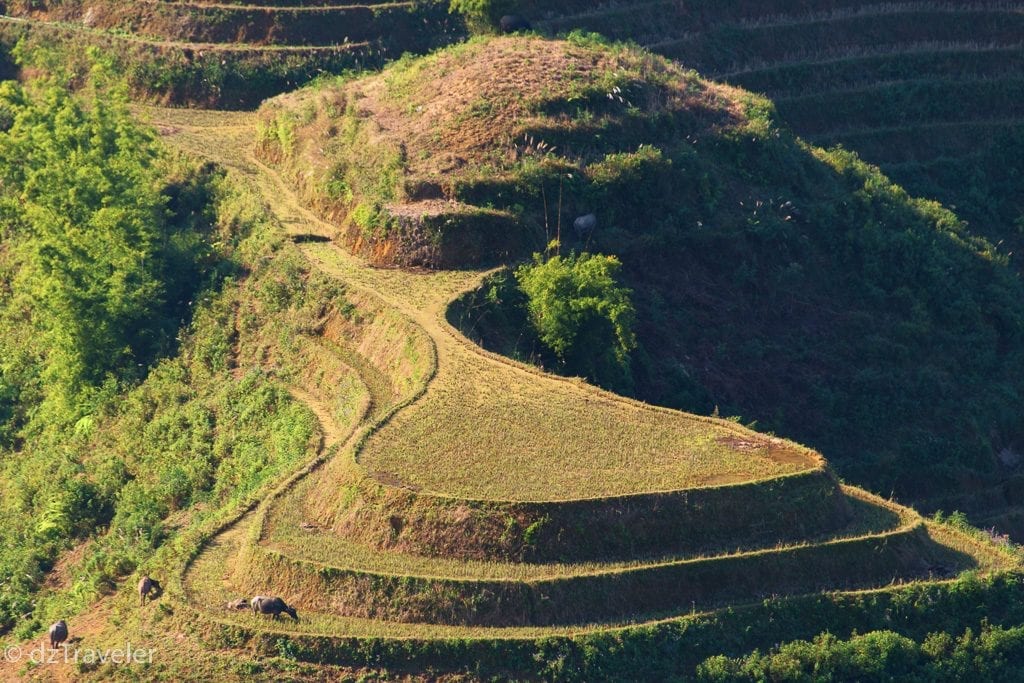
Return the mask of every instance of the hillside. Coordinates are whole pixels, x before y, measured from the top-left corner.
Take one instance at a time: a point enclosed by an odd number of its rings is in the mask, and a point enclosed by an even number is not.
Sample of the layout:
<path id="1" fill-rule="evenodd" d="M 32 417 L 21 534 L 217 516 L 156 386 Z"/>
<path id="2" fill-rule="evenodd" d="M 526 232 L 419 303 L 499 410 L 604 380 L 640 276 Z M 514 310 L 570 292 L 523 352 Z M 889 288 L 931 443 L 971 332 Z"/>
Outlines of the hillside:
<path id="1" fill-rule="evenodd" d="M 407 52 L 421 52 L 459 40 L 466 33 L 461 21 L 449 15 L 445 2 L 298 3 L 294 2 L 184 2 L 103 0 L 99 1 L 53 0 L 26 2 L 15 0 L 0 4 L 0 45 L 34 59 L 29 68 L 46 68 L 48 62 L 73 66 L 84 73 L 90 52 L 97 49 L 114 61 L 137 99 L 167 104 L 252 110 L 266 97 L 287 91 L 327 74 L 376 68 Z"/>
<path id="2" fill-rule="evenodd" d="M 869 0 L 777 1 L 760 3 L 740 1 L 623 0 L 613 3 L 516 0 L 486 3 L 494 16 L 513 11 L 528 17 L 542 34 L 557 35 L 580 29 L 639 44 L 678 61 L 712 79 L 766 94 L 776 103 L 782 119 L 804 138 L 823 146 L 842 144 L 881 168 L 912 195 L 940 200 L 1006 253 L 1023 254 L 1019 223 L 1024 207 L 1020 185 L 1021 123 L 1017 106 L 1021 87 L 1021 16 L 1017 4 L 1001 2 L 942 3 L 930 2 L 880 3 Z M 4 13 L 14 18 L 0 20 L 0 42 L 11 46 L 23 34 L 35 43 L 59 44 L 67 60 L 89 45 L 113 48 L 139 97 L 166 102 L 251 109 L 264 97 L 290 90 L 323 74 L 351 68 L 376 68 L 408 51 L 418 53 L 459 40 L 467 33 L 462 18 L 448 12 L 447 2 L 337 4 L 326 2 L 125 2 L 121 0 L 21 2 L 5 2 Z"/>
<path id="3" fill-rule="evenodd" d="M 589 376 L 649 402 L 706 413 L 740 414 L 768 429 L 797 436 L 831 454 L 844 477 L 940 508 L 944 498 L 997 484 L 1014 471 L 996 455 L 1016 452 L 1022 425 L 1009 397 L 1020 396 L 1021 283 L 991 245 L 971 235 L 954 215 L 929 202 L 912 199 L 886 178 L 847 153 L 809 148 L 781 125 L 770 102 L 739 90 L 714 84 L 648 53 L 577 39 L 562 43 L 508 38 L 473 42 L 419 60 L 398 62 L 377 76 L 301 91 L 268 101 L 260 111 L 259 154 L 294 181 L 307 205 L 334 224 L 341 242 L 376 263 L 441 267 L 507 262 L 539 249 L 560 230 L 564 250 L 585 249 L 618 255 L 638 309 L 640 346 L 627 377 Z M 514 283 L 503 275 L 451 314 L 465 332 L 497 351 L 572 373 L 531 336 Z M 595 211 L 601 224 L 593 235 L 576 235 L 569 227 L 573 216 Z"/>
<path id="4" fill-rule="evenodd" d="M 910 194 L 941 201 L 1015 263 L 1024 251 L 1020 225 L 1024 212 L 1022 134 L 1018 108 L 1022 79 L 1020 8 L 1012 3 L 879 3 L 868 0 L 751 3 L 735 1 L 628 0 L 612 3 L 552 2 L 548 0 L 497 0 L 481 4 L 494 17 L 512 11 L 528 17 L 539 32 L 554 37 L 574 30 L 595 31 L 615 40 L 633 41 L 716 80 L 768 95 L 776 104 L 782 120 L 804 138 L 823 147 L 840 144 L 876 165 Z M 0 22 L 0 43 L 10 47 L 24 35 L 30 45 L 58 48 L 61 60 L 76 61 L 91 46 L 112 52 L 140 100 L 252 109 L 265 97 L 288 91 L 323 75 L 346 70 L 375 69 L 406 52 L 420 53 L 461 40 L 467 33 L 464 17 L 449 12 L 447 1 L 348 4 L 279 2 L 246 3 L 52 0 L 31 2 L 6 2 Z M 476 216 L 476 220 L 499 221 L 500 217 Z"/>
<path id="5" fill-rule="evenodd" d="M 638 209 L 665 188 L 684 187 L 673 169 L 708 170 L 706 189 L 690 196 L 725 202 L 761 143 L 801 161 L 808 185 L 833 177 L 817 154 L 772 125 L 763 99 L 713 84 L 645 52 L 592 42 L 510 38 L 476 41 L 360 79 L 335 79 L 273 101 L 257 114 L 138 108 L 167 145 L 211 165 L 195 193 L 172 192 L 174 206 L 190 206 L 235 268 L 203 290 L 173 347 L 132 381 L 108 386 L 88 419 L 53 426 L 46 441 L 11 442 L 6 472 L 4 481 L 44 483 L 40 501 L 23 492 L 8 511 L 17 528 L 49 538 L 52 557 L 33 556 L 35 539 L 20 559 L 44 580 L 18 589 L 27 613 L 5 605 L 6 645 L 32 644 L 49 621 L 66 617 L 77 647 L 150 646 L 158 655 L 144 669 L 85 663 L 34 667 L 11 661 L 0 664 L 0 678 L 193 680 L 469 679 L 654 680 L 692 676 L 705 660 L 726 668 L 750 650 L 831 630 L 841 638 L 885 627 L 917 642 L 932 632 L 1022 624 L 1020 553 L 1004 540 L 972 529 L 960 519 L 925 519 L 910 509 L 839 481 L 819 452 L 727 420 L 647 405 L 482 349 L 452 325 L 496 273 L 466 264 L 505 259 L 519 252 L 471 235 L 475 221 L 442 220 L 452 234 L 423 232 L 430 215 L 487 213 L 525 250 L 543 235 L 544 196 L 571 216 L 582 196 L 595 203 L 632 196 L 637 203 L 619 210 L 613 245 L 628 241 L 651 216 Z M 46 101 L 11 87 L 6 104 L 19 123 L 0 135 L 0 146 L 48 139 Z M 278 621 L 231 608 L 230 602 L 259 593 L 279 594 L 298 609 L 298 621 Z M 79 527 L 54 523 L 88 508 L 90 485 L 110 503 Z M 143 607 L 133 587 L 142 572 L 162 579 L 166 591 Z M 49 482 L 39 471 L 50 449 L 66 454 L 66 475 Z M 125 120 L 112 127 L 149 141 L 155 159 L 168 153 Z M 58 176 L 66 155 L 43 155 L 36 164 Z M 669 227 L 653 224 L 644 239 L 653 250 Z M 417 187 L 440 209 L 423 219 Z M 458 125 L 482 132 L 455 146 Z M 530 150 L 504 146 L 531 134 Z M 21 169 L 14 152 L 0 169 Z M 107 122 L 95 101 L 85 112 Z M 660 183 L 643 193 L 653 168 Z M 399 262 L 435 268 L 381 268 Z M 610 132 L 591 147 L 595 130 Z"/>
<path id="6" fill-rule="evenodd" d="M 775 102 L 781 119 L 807 140 L 822 146 L 841 144 L 882 169 L 911 194 L 940 200 L 970 222 L 973 231 L 1003 245 L 1003 252 L 1023 253 L 1019 222 L 1024 212 L 1024 194 L 1021 189 L 1022 125 L 1019 106 L 1022 84 L 1021 37 L 1024 24 L 1019 3 L 987 2 L 951 3 L 920 2 L 884 3 L 861 0 L 679 2 L 630 0 L 606 4 L 523 1 L 518 9 L 534 20 L 540 30 L 553 34 L 575 29 L 593 30 L 614 39 L 632 40 L 701 72 L 704 76 L 768 95 Z"/>
<path id="7" fill-rule="evenodd" d="M 306 203 L 339 226 L 346 245 L 380 264 L 445 267 L 508 262 L 542 248 L 558 229 L 559 176 L 564 180 L 564 220 L 620 190 L 639 169 L 668 167 L 672 162 L 649 142 L 696 136 L 717 128 L 742 128 L 742 108 L 750 96 L 700 79 L 663 61 L 626 49 L 598 50 L 583 43 L 555 44 L 540 40 L 475 40 L 419 60 L 401 60 L 380 74 L 337 87 L 312 88 L 269 100 L 260 110 L 259 156 L 281 167 L 297 185 Z M 570 175 L 588 166 L 598 182 Z"/>
<path id="8" fill-rule="evenodd" d="M 985 236 L 1019 270 L 1024 196 L 1021 191 L 1021 123 L 1017 105 L 1021 82 L 1020 7 L 1013 3 L 911 3 L 827 2 L 793 3 L 698 2 L 620 3 L 605 7 L 567 3 L 528 3 L 523 9 L 550 33 L 581 28 L 616 38 L 631 39 L 694 68 L 710 78 L 766 94 L 775 104 L 780 120 L 804 138 L 822 146 L 840 144 L 880 167 L 886 175 L 913 195 L 938 200 L 966 221 L 972 234 Z M 978 490 L 976 482 L 964 486 L 971 491 L 952 497 L 927 493 L 925 507 L 968 510 L 978 522 L 1022 534 L 1018 477 L 1012 470 L 997 475 L 1000 485 Z M 996 438 L 992 448 L 1013 458 L 1014 449 Z"/>
<path id="9" fill-rule="evenodd" d="M 452 298 L 479 285 L 483 272 L 375 269 L 324 239 L 333 229 L 303 210 L 288 185 L 239 149 L 215 143 L 234 128 L 187 124 L 180 114 L 157 112 L 169 140 L 248 173 L 311 268 L 345 283 L 345 308 L 328 307 L 295 345 L 308 369 L 293 374 L 297 396 L 314 409 L 326 435 L 317 457 L 251 511 L 216 529 L 211 540 L 191 546 L 194 556 L 168 595 L 174 606 L 173 625 L 188 623 L 204 642 L 326 665 L 371 665 L 419 675 L 528 676 L 572 677 L 556 663 L 580 649 L 593 648 L 592 678 L 613 678 L 630 666 L 641 679 L 684 671 L 719 646 L 709 644 L 686 655 L 654 658 L 638 669 L 604 648 L 604 638 L 632 644 L 640 658 L 652 640 L 672 644 L 691 628 L 715 630 L 717 607 L 755 602 L 766 596 L 812 594 L 827 586 L 849 590 L 884 586 L 878 600 L 915 600 L 915 591 L 950 585 L 940 580 L 968 568 L 994 577 L 1017 562 L 991 544 L 834 481 L 819 455 L 778 439 L 767 439 L 729 422 L 699 418 L 624 401 L 577 382 L 553 378 L 473 347 L 444 321 Z M 634 447 L 630 431 L 640 425 L 655 438 L 677 438 L 681 428 L 717 440 L 717 449 L 701 467 L 703 481 L 677 469 L 661 471 L 657 451 Z M 299 607 L 300 622 L 277 625 L 222 607 L 240 595 L 270 589 Z M 852 592 L 828 599 L 866 628 L 877 621 Z M 563 443 L 527 451 L 532 463 L 504 440 L 528 437 L 539 447 L 555 431 Z M 267 358 L 241 334 L 240 367 Z M 578 427 L 599 425 L 616 433 L 598 440 Z M 824 623 L 811 615 L 796 632 L 815 633 Z M 564 420 L 562 401 L 575 405 L 579 422 Z M 579 458 L 546 460 L 549 447 Z M 633 457 L 629 470 L 616 471 L 613 461 Z M 422 457 L 404 457 L 413 443 Z"/>

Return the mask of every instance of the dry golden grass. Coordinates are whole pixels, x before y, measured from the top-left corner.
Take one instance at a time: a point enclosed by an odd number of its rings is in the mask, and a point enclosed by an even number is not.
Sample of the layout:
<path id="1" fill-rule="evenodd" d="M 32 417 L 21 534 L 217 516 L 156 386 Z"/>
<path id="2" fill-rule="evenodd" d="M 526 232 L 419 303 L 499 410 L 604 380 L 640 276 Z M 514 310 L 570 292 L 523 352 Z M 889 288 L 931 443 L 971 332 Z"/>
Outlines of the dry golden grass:
<path id="1" fill-rule="evenodd" d="M 229 601 L 246 596 L 233 585 L 233 573 L 247 539 L 252 535 L 248 518 L 216 537 L 189 570 L 185 587 L 191 604 L 202 611 L 204 618 L 217 622 L 277 633 L 310 634 L 343 637 L 404 639 L 411 638 L 432 640 L 454 638 L 491 639 L 532 639 L 564 634 L 580 635 L 597 631 L 611 631 L 637 624 L 648 625 L 706 616 L 717 610 L 703 610 L 672 617 L 651 618 L 638 615 L 635 620 L 613 623 L 544 627 L 477 627 L 422 623 L 404 623 L 349 617 L 300 609 L 301 622 L 284 621 L 276 623 L 250 613 L 229 611 L 223 607 Z M 928 536 L 941 547 L 970 554 L 978 564 L 980 572 L 1003 571 L 1019 566 L 1016 560 L 954 529 L 926 523 Z M 915 585 L 916 580 L 882 587 L 841 591 L 849 595 L 863 595 L 900 589 L 904 585 Z M 920 524 L 920 518 L 904 508 L 904 523 Z M 381 567 L 382 573 L 389 573 L 386 561 Z M 743 607 L 735 604 L 732 609 Z"/>
<path id="2" fill-rule="evenodd" d="M 760 435 L 735 424 L 652 407 L 629 401 L 580 382 L 549 376 L 484 352 L 460 336 L 439 316 L 458 287 L 474 286 L 480 275 L 450 274 L 429 275 L 398 270 L 369 270 L 360 278 L 420 322 L 437 345 L 438 369 L 423 398 L 401 412 L 371 437 L 357 457 L 368 472 L 433 492 L 460 497 L 509 500 L 562 500 L 680 489 L 761 479 L 817 467 L 820 461 L 817 455 L 788 442 Z M 330 244 L 309 244 L 305 250 L 321 268 L 350 281 L 354 258 Z"/>
<path id="3" fill-rule="evenodd" d="M 369 472 L 396 475 L 404 484 L 454 496 L 508 500 L 559 500 L 670 490 L 759 479 L 806 469 L 812 461 L 781 440 L 768 438 L 731 426 L 637 406 L 571 382 L 549 380 L 451 344 L 441 356 L 438 374 L 424 398 L 400 414 L 372 437 L 358 457 Z"/>
<path id="4" fill-rule="evenodd" d="M 844 487 L 853 515 L 847 526 L 833 533 L 807 538 L 796 544 L 781 544 L 749 548 L 723 547 L 720 552 L 619 562 L 555 563 L 522 563 L 477 561 L 413 555 L 393 551 L 383 552 L 340 537 L 327 530 L 303 528 L 304 516 L 303 502 L 310 492 L 300 483 L 294 491 L 279 498 L 269 510 L 262 541 L 269 550 L 318 565 L 391 575 L 471 580 L 531 581 L 626 571 L 632 569 L 693 561 L 714 557 L 741 557 L 769 549 L 778 550 L 836 540 L 876 535 L 916 523 L 919 518 L 910 511 L 894 507 L 857 489 Z"/>
<path id="5" fill-rule="evenodd" d="M 319 162 L 345 150 L 329 144 L 334 135 L 327 129 L 345 113 L 345 103 L 354 108 L 360 120 L 372 121 L 379 143 L 409 151 L 404 161 L 405 173 L 412 177 L 452 177 L 477 171 L 482 164 L 501 169 L 513 168 L 520 159 L 523 133 L 541 125 L 571 125 L 570 117 L 544 112 L 545 107 L 613 92 L 642 83 L 653 87 L 633 104 L 651 116 L 686 109 L 705 118 L 708 125 L 729 127 L 743 120 L 735 88 L 702 80 L 690 71 L 637 50 L 601 47 L 537 38 L 507 37 L 473 40 L 441 50 L 429 56 L 390 65 L 382 73 L 324 89 L 304 89 L 267 100 L 260 115 L 265 118 L 281 111 L 299 112 L 303 121 L 296 135 L 309 144 L 302 145 L 301 163 L 308 168 L 330 167 Z M 313 112 L 326 114 L 319 121 Z"/>
<path id="6" fill-rule="evenodd" d="M 300 612 L 301 621 L 273 623 L 265 617 L 254 616 L 248 611 L 235 612 L 224 609 L 227 603 L 238 598 L 249 597 L 233 587 L 233 571 L 250 531 L 247 518 L 216 537 L 192 565 L 187 574 L 185 589 L 189 602 L 211 619 L 260 629 L 282 632 L 364 637 L 409 638 L 447 638 L 462 637 L 485 638 L 533 638 L 568 633 L 581 633 L 609 627 L 596 625 L 587 627 L 559 628 L 554 627 L 512 628 L 466 627 L 426 624 L 408 624 L 347 617 L 304 611 Z"/>

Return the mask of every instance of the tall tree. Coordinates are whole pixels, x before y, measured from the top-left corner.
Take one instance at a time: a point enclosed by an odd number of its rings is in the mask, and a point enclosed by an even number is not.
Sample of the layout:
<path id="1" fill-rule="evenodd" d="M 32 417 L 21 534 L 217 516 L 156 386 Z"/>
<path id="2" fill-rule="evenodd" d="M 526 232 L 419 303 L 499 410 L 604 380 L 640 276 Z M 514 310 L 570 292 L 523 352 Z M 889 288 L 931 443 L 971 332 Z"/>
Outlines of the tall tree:
<path id="1" fill-rule="evenodd" d="M 152 341 L 151 326 L 144 324 L 163 303 L 161 242 L 167 217 L 156 148 L 150 133 L 134 124 L 122 91 L 99 83 L 82 97 L 74 96 L 52 79 L 28 88 L 9 82 L 0 85 L 0 103 L 13 114 L 9 128 L 0 135 L 0 213 L 22 264 L 14 286 L 29 295 L 33 324 L 48 346 L 44 374 L 46 382 L 56 390 L 55 398 L 73 400 L 132 362 Z"/>

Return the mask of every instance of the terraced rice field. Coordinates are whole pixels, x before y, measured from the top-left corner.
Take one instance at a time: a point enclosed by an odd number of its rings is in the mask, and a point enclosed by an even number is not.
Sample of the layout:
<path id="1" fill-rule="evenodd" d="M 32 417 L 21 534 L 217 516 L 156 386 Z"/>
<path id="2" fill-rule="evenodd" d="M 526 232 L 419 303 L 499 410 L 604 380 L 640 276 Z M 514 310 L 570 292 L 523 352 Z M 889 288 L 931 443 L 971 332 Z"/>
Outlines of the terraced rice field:
<path id="1" fill-rule="evenodd" d="M 625 2 L 577 13 L 560 13 L 540 23 L 545 30 L 556 32 L 580 27 L 616 38 L 637 40 L 641 44 L 693 67 L 706 76 L 766 94 L 777 102 L 779 112 L 799 133 L 822 143 L 851 142 L 869 130 L 895 138 L 919 129 L 922 140 L 933 135 L 919 125 L 977 125 L 986 121 L 993 128 L 1018 128 L 1021 124 L 1018 93 L 1024 45 L 1024 6 L 1016 2 L 890 2 L 824 1 L 811 3 L 745 3 Z"/>
<path id="2" fill-rule="evenodd" d="M 401 666 L 459 667 L 488 656 L 511 662 L 545 638 L 583 638 L 701 618 L 717 608 L 828 590 L 901 590 L 901 586 L 950 578 L 965 569 L 1000 571 L 1015 562 L 1001 552 L 874 496 L 837 484 L 814 452 L 752 433 L 735 425 L 624 401 L 573 380 L 554 378 L 484 352 L 459 336 L 443 319 L 447 303 L 480 280 L 484 272 L 418 272 L 372 268 L 334 245 L 312 238 L 332 230 L 300 206 L 290 188 L 236 143 L 248 139 L 253 121 L 248 115 L 211 113 L 194 118 L 169 110 L 147 110 L 171 144 L 214 158 L 257 187 L 280 224 L 321 272 L 344 281 L 362 324 L 326 321 L 322 339 L 303 352 L 311 369 L 296 376 L 295 395 L 318 415 L 326 438 L 318 455 L 262 504 L 210 538 L 171 589 L 171 595 L 215 637 L 262 648 L 287 637 L 297 658 L 324 663 L 379 663 L 400 650 Z M 223 608 L 227 601 L 256 592 L 278 593 L 299 608 L 300 622 L 276 623 Z M 511 428 L 545 443 L 551 429 L 569 445 L 560 452 L 533 449 L 534 466 L 502 444 Z M 468 420 L 494 413 L 519 419 L 489 420 L 437 437 L 439 415 Z M 585 405 L 587 420 L 604 425 L 593 437 L 556 407 Z M 631 468 L 608 467 L 625 453 Z M 557 467 L 562 451 L 572 467 Z"/>
<path id="3" fill-rule="evenodd" d="M 544 378 L 476 354 L 441 355 L 441 368 L 427 396 L 373 435 L 360 454 L 360 461 L 369 471 L 383 477 L 391 474 L 404 485 L 455 496 L 537 500 L 621 495 L 642 491 L 661 491 L 766 478 L 806 469 L 813 460 L 784 442 L 692 418 L 685 418 Z"/>
<path id="4" fill-rule="evenodd" d="M 1019 107 L 1024 61 L 1024 6 L 1019 2 L 876 2 L 860 0 L 685 2 L 681 0 L 622 0 L 612 3 L 531 1 L 521 5 L 540 31 L 555 34 L 576 29 L 596 31 L 614 39 L 632 40 L 694 68 L 706 76 L 766 94 L 775 101 L 780 115 L 801 135 L 820 145 L 843 144 L 878 164 L 914 192 L 941 181 L 943 163 L 966 158 L 1024 128 Z M 28 30 L 54 38 L 76 36 L 113 47 L 129 43 L 139 59 L 172 66 L 181 75 L 161 84 L 154 69 L 137 65 L 136 87 L 151 94 L 163 92 L 166 100 L 216 103 L 234 100 L 234 106 L 255 106 L 262 97 L 293 88 L 323 73 L 377 66 L 405 51 L 419 52 L 457 40 L 465 30 L 447 13 L 446 3 L 366 2 L 357 5 L 332 2 L 124 2 L 105 0 L 87 6 L 72 1 L 30 10 L 26 3 L 10 2 L 0 27 L 11 39 Z"/>
<path id="5" fill-rule="evenodd" d="M 171 144 L 217 162 L 257 190 L 283 231 L 322 274 L 344 282 L 359 321 L 325 320 L 319 340 L 296 340 L 305 369 L 291 378 L 293 395 L 317 415 L 325 438 L 308 462 L 260 505 L 213 534 L 167 588 L 173 610 L 198 617 L 196 630 L 232 647 L 272 650 L 288 644 L 290 657 L 309 662 L 464 668 L 482 660 L 528 662 L 544 642 L 652 629 L 799 596 L 842 593 L 899 596 L 906 588 L 948 580 L 970 569 L 983 575 L 1018 569 L 1017 559 L 976 538 L 925 520 L 912 511 L 837 482 L 816 452 L 725 422 L 646 406 L 488 354 L 459 335 L 443 317 L 451 300 L 480 283 L 485 272 L 377 270 L 328 241 L 335 232 L 303 207 L 288 184 L 252 156 L 256 122 L 250 114 L 140 108 Z M 606 6 L 572 0 L 561 4 L 533 3 L 540 29 L 553 32 L 582 27 L 641 42 L 715 77 L 776 96 L 780 115 L 815 142 L 847 144 L 896 173 L 927 174 L 930 165 L 977 153 L 975 142 L 1020 128 L 1022 12 L 1016 3 L 869 3 L 840 0 L 799 6 L 784 2 L 620 2 Z M 60 10 L 0 18 L 0 33 L 105 46 L 133 54 L 132 84 L 169 102 L 254 106 L 264 95 L 294 87 L 325 71 L 374 66 L 403 49 L 425 49 L 458 33 L 433 30 L 439 3 L 366 3 L 357 7 L 279 3 L 140 2 L 121 14 L 123 3 L 100 3 L 90 17 L 75 2 Z M 279 594 L 300 609 L 300 621 L 278 623 L 226 608 L 226 602 L 257 593 Z M 807 622 L 812 634 L 829 626 Z"/>
<path id="6" fill-rule="evenodd" d="M 62 49 L 70 65 L 81 60 L 87 47 L 96 46 L 111 54 L 139 99 L 179 105 L 218 106 L 224 108 L 254 108 L 266 97 L 295 88 L 323 75 L 376 68 L 406 52 L 422 52 L 458 39 L 465 33 L 460 23 L 451 18 L 444 3 L 429 2 L 301 3 L 266 2 L 254 3 L 182 2 L 101 0 L 97 2 L 6 3 L 0 18 L 0 42 L 9 48 L 25 36 L 30 44 Z"/>

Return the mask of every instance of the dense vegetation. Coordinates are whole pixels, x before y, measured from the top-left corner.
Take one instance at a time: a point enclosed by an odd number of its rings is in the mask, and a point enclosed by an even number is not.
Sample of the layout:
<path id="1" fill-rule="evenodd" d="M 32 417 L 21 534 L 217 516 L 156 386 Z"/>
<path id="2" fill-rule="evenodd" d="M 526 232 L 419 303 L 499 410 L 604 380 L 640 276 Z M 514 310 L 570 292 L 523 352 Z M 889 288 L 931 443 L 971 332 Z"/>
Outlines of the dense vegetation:
<path id="1" fill-rule="evenodd" d="M 79 403 L 104 384 L 138 377 L 138 370 L 171 348 L 189 301 L 216 265 L 217 256 L 203 234 L 207 229 L 203 194 L 210 179 L 201 171 L 161 158 L 150 134 L 132 123 L 122 95 L 95 81 L 91 93 L 76 98 L 54 83 L 36 83 L 28 89 L 7 81 L 0 92 L 0 108 L 10 118 L 0 140 L 0 180 L 4 189 L 2 207 L 11 299 L 5 302 L 4 313 L 17 318 L 8 321 L 3 356 L 8 364 L 6 392 L 19 395 L 16 411 L 22 419 L 34 404 L 28 393 L 35 388 L 51 422 L 80 418 Z M 12 415 L 2 431 L 12 434 L 19 426 Z M 39 345 L 25 344 L 26 326 Z"/>
<path id="2" fill-rule="evenodd" d="M 598 7 L 579 1 L 518 0 L 514 10 L 533 18 L 540 31 L 555 34 L 575 29 L 594 30 L 612 39 L 635 40 L 712 78 L 768 95 L 777 105 L 781 119 L 803 137 L 825 148 L 839 143 L 876 165 L 911 194 L 941 201 L 1005 253 L 1022 254 L 1020 219 L 1023 212 L 1020 99 L 1024 60 L 1019 39 L 1022 19 L 1014 6 L 988 3 L 975 4 L 917 3 L 881 4 L 864 0 L 818 0 L 814 2 L 715 0 L 652 3 L 630 0 Z"/>
<path id="3" fill-rule="evenodd" d="M 3 526 L 0 530 L 0 629 L 29 634 L 53 614 L 81 608 L 142 563 L 184 527 L 233 509 L 307 453 L 315 428 L 311 415 L 261 372 L 233 377 L 231 353 L 237 278 L 263 261 L 271 248 L 252 198 L 239 193 L 215 169 L 171 155 L 130 114 L 123 93 L 98 66 L 87 89 L 74 96 L 54 78 L 0 86 L 5 124 L 0 139 L 3 220 L 0 259 L 0 414 L 4 418 L 0 454 Z M 79 545 L 72 561 L 51 572 L 61 552 Z"/>
<path id="4" fill-rule="evenodd" d="M 608 385 L 619 385 L 628 371 L 629 353 L 637 346 L 633 328 L 635 313 L 629 291 L 617 283 L 616 275 L 622 265 L 615 258 L 585 252 L 566 256 L 556 255 L 547 258 L 535 253 L 533 263 L 520 266 L 515 274 L 533 330 L 539 339 L 569 373 L 596 378 Z"/>
<path id="5" fill-rule="evenodd" d="M 742 658 L 713 657 L 699 665 L 695 679 L 702 681 L 886 681 L 957 682 L 970 678 L 983 681 L 1017 680 L 1024 675 L 1024 627 L 1000 628 L 984 628 L 977 634 L 970 628 L 957 638 L 946 632 L 931 633 L 921 643 L 891 631 L 877 631 L 843 641 L 826 632 L 811 641 L 795 641 L 787 643 L 768 653 L 755 652 Z"/>
<path id="6" fill-rule="evenodd" d="M 954 209 L 957 215 L 968 222 L 972 231 L 985 237 L 1006 253 L 1015 269 L 1021 272 L 1024 255 L 1024 131 L 1011 131 L 994 134 L 989 144 L 979 146 L 977 152 L 964 158 L 948 157 L 936 159 L 927 164 L 905 163 L 891 170 L 893 179 L 916 196 L 933 198 Z M 972 135 L 969 129 L 965 135 Z"/>

